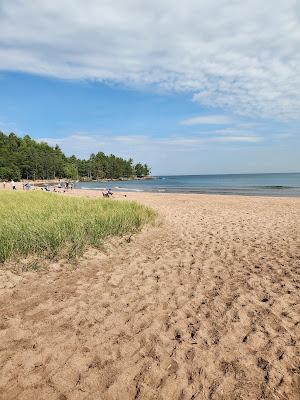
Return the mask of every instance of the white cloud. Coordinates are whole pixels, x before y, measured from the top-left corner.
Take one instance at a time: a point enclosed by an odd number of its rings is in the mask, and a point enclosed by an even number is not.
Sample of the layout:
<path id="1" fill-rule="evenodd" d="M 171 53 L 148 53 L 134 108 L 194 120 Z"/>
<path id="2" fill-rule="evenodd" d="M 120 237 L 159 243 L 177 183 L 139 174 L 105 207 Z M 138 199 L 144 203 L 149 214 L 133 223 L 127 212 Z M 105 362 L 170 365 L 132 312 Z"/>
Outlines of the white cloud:
<path id="1" fill-rule="evenodd" d="M 147 138 L 147 137 L 143 135 L 122 135 L 120 136 L 113 136 L 111 139 L 114 141 L 120 142 L 131 143 L 136 144 L 134 143 L 140 142 L 148 139 Z"/>
<path id="2" fill-rule="evenodd" d="M 179 151 L 196 150 L 200 147 L 207 147 L 210 145 L 214 145 L 226 143 L 238 143 L 236 144 L 258 143 L 262 141 L 262 137 L 255 135 L 249 135 L 211 136 L 177 136 L 155 137 L 144 135 L 124 135 L 120 136 L 92 135 L 81 133 L 59 138 L 40 138 L 36 140 L 46 142 L 52 146 L 58 144 L 67 155 L 74 154 L 82 158 L 88 158 L 91 153 L 95 153 L 99 151 L 103 151 L 108 154 L 111 153 L 125 157 L 133 157 L 135 161 L 144 160 L 151 163 L 151 154 L 163 153 L 166 154 Z"/>
<path id="3" fill-rule="evenodd" d="M 0 131 L 4 132 L 9 133 L 15 130 L 17 130 L 17 126 L 16 123 L 9 121 L 4 118 L 2 119 L 0 114 Z"/>
<path id="4" fill-rule="evenodd" d="M 208 137 L 210 136 L 200 137 L 183 137 L 167 138 L 163 138 L 158 142 L 160 143 L 168 145 L 182 146 L 183 147 L 188 146 L 207 145 L 211 143 L 221 142 L 224 143 L 229 142 L 243 143 L 241 142 L 252 143 L 257 143 L 262 142 L 263 138 L 257 135 L 233 135 L 229 136 L 216 136 Z"/>
<path id="5" fill-rule="evenodd" d="M 55 138 L 49 137 L 35 139 L 39 142 L 45 142 L 52 146 L 59 145 L 66 154 L 70 156 L 74 154 L 75 155 L 82 158 L 86 158 L 89 157 L 91 153 L 95 153 L 101 150 L 107 144 L 107 140 L 101 136 L 95 136 L 82 133 L 75 133 L 75 134 L 64 137 Z"/>
<path id="6" fill-rule="evenodd" d="M 249 136 L 244 135 L 246 136 L 231 136 L 215 137 L 211 139 L 211 141 L 218 142 L 239 142 L 256 143 L 260 142 L 264 139 L 259 136 L 255 135 Z"/>
<path id="7" fill-rule="evenodd" d="M 228 124 L 232 122 L 232 121 L 229 117 L 221 115 L 202 115 L 204 116 L 199 116 L 184 120 L 179 123 L 182 125 L 192 126 L 195 125 L 219 125 Z"/>
<path id="8" fill-rule="evenodd" d="M 300 3 L 294 0 L 256 0 L 239 2 L 228 0 L 188 0 L 181 2 L 174 0 L 153 0 L 149 2 L 136 0 L 91 0 L 87 3 L 81 0 L 37 0 L 33 1 L 19 0 L 2 0 L 0 4 L 0 69 L 30 72 L 64 78 L 109 80 L 131 85 L 144 86 L 154 84 L 166 90 L 191 92 L 195 101 L 206 105 L 231 110 L 235 113 L 290 119 L 300 119 Z"/>
<path id="9" fill-rule="evenodd" d="M 158 138 L 148 135 L 138 136 L 125 134 L 129 137 L 137 137 L 133 141 L 117 141 L 111 136 L 100 133 L 77 132 L 72 135 L 60 138 L 59 145 L 69 155 L 75 154 L 80 157 L 87 157 L 93 152 L 102 151 L 108 154 L 112 153 L 127 158 L 133 158 L 135 162 L 142 161 L 153 167 L 152 171 L 153 175 L 166 174 L 198 174 L 225 173 L 274 172 L 289 172 L 299 170 L 299 146 L 296 145 L 292 148 L 288 148 L 281 142 L 268 142 L 262 135 L 248 134 L 249 138 L 245 139 L 246 134 L 238 139 L 238 135 L 228 135 L 229 139 L 226 140 L 227 136 L 209 135 L 187 136 L 181 135 Z M 52 137 L 43 140 L 55 144 L 58 140 Z M 86 138 L 79 141 L 74 140 L 74 136 L 79 135 Z M 288 150 L 288 164 L 285 158 Z"/>

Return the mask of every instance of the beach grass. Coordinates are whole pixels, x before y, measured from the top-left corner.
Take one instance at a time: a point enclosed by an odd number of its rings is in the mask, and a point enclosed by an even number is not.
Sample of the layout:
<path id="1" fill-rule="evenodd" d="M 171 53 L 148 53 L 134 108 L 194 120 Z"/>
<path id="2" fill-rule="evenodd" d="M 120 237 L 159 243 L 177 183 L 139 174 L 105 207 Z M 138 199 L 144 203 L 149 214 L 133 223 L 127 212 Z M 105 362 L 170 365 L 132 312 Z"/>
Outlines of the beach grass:
<path id="1" fill-rule="evenodd" d="M 70 258 L 80 255 L 88 246 L 99 247 L 105 238 L 112 236 L 121 236 L 127 233 L 133 233 L 141 229 L 144 224 L 153 222 L 156 217 L 156 211 L 134 202 L 118 201 L 103 199 L 91 199 L 80 197 L 66 197 L 54 193 L 36 192 L 16 192 L 0 191 L 0 262 L 6 261 L 33 254 L 50 257 L 55 257 L 59 255 Z"/>

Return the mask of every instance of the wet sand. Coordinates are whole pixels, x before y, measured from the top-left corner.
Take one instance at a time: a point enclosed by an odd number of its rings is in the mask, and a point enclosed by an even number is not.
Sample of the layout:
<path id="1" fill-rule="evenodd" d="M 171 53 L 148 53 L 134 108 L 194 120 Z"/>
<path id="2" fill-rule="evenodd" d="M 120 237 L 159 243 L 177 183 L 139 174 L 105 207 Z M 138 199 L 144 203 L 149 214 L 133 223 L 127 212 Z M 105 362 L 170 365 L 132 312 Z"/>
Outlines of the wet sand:
<path id="1" fill-rule="evenodd" d="M 4 269 L 0 272 L 0 399 L 117 399 L 121 400 L 132 399 L 298 399 L 300 390 L 299 343 L 300 287 L 300 198 L 279 198 L 131 193 L 125 199 L 136 199 L 159 210 L 161 225 L 145 228 L 141 233 L 108 242 L 103 251 L 89 250 L 76 266 L 62 262 L 51 263 L 45 270 L 21 272 Z M 96 191 L 74 191 L 65 195 L 100 196 Z"/>

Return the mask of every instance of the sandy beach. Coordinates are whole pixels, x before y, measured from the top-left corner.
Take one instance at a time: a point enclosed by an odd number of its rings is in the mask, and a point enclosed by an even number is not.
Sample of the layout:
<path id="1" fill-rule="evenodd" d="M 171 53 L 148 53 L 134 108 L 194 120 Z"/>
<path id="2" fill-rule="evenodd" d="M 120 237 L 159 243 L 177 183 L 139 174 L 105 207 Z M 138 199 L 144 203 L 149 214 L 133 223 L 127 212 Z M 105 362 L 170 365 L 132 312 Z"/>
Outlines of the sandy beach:
<path id="1" fill-rule="evenodd" d="M 23 271 L 2 268 L 0 272 L 0 399 L 94 400 L 157 399 L 161 400 L 234 399 L 299 399 L 300 385 L 299 348 L 300 282 L 300 198 L 243 197 L 233 196 L 130 193 L 125 200 L 137 200 L 156 209 L 160 216 L 160 223 L 152 227 L 147 227 L 139 234 L 109 241 L 102 251 L 88 250 L 76 266 L 65 261 L 52 263 L 44 269 Z M 99 192 L 74 190 L 63 195 L 99 196 Z M 116 194 L 116 198 L 125 199 L 124 194 Z"/>

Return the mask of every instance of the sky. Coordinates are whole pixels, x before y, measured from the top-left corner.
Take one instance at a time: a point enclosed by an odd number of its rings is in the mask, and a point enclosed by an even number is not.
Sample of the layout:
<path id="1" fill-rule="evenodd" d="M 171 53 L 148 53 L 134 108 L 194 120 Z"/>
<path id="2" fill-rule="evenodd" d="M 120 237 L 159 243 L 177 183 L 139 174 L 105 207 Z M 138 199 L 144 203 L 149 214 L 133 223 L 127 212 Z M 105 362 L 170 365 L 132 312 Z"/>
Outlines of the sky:
<path id="1" fill-rule="evenodd" d="M 113 0 L 37 0 L 30 2 L 23 0 L 0 0 L 0 129 L 6 133 L 13 131 L 22 136 L 26 134 L 37 140 L 59 145 L 66 154 L 86 158 L 93 152 L 102 151 L 149 163 L 154 175 L 277 172 L 300 172 L 300 2 L 296 0 L 237 1 L 233 0 L 188 0 L 181 2 L 170 0 Z"/>

